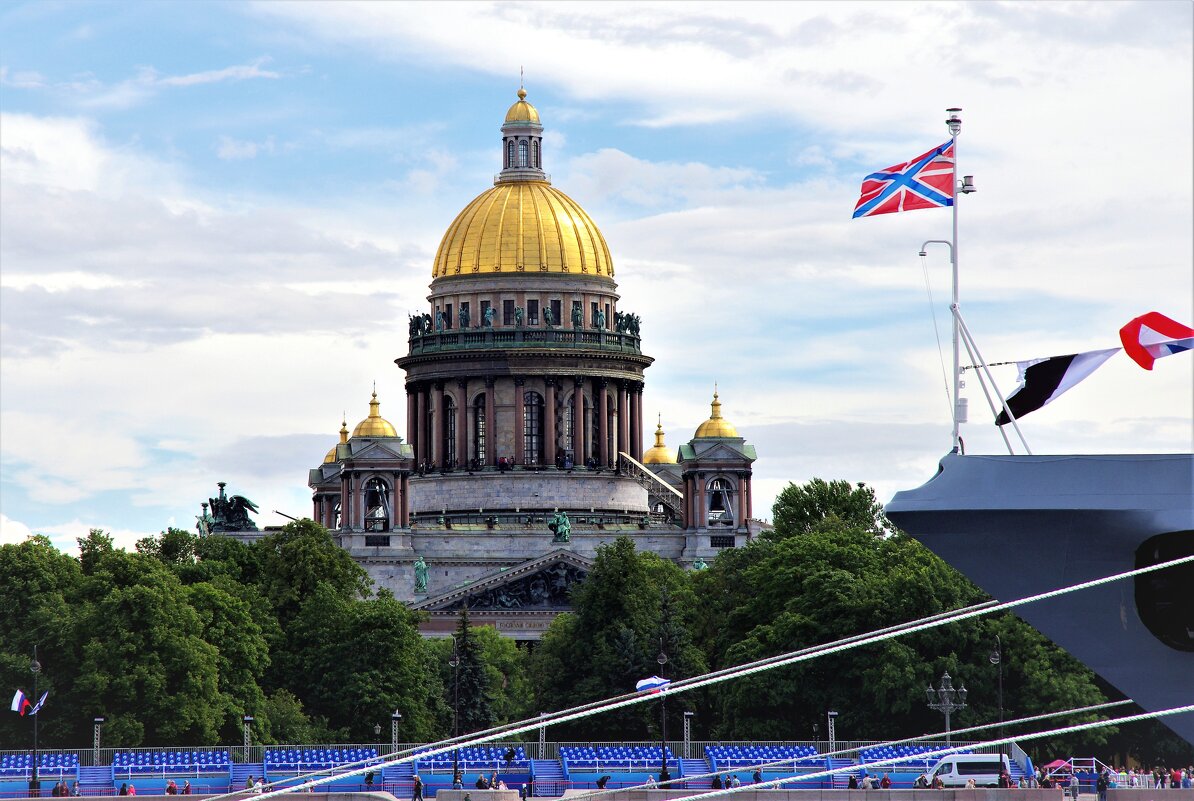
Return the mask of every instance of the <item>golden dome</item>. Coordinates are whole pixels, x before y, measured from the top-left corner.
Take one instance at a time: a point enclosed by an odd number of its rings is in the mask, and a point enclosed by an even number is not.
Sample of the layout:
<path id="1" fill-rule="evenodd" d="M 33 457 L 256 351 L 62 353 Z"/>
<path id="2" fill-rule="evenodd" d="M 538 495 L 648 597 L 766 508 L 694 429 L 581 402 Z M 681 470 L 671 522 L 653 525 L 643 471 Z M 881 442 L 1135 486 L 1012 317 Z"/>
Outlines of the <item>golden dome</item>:
<path id="1" fill-rule="evenodd" d="M 721 405 L 716 389 L 711 406 L 711 415 L 709 419 L 701 424 L 696 431 L 695 438 L 736 438 L 740 436 L 735 427 L 721 416 Z"/>
<path id="2" fill-rule="evenodd" d="M 645 452 L 642 459 L 643 464 L 676 464 L 676 453 L 667 447 L 664 440 L 665 435 L 661 424 L 661 420 L 658 420 L 655 435 L 655 445 Z"/>
<path id="3" fill-rule="evenodd" d="M 377 399 L 376 391 L 374 391 L 370 403 L 370 412 L 366 419 L 357 424 L 352 433 L 352 437 L 375 438 L 398 437 L 397 431 L 391 423 L 380 416 L 379 411 L 380 403 Z"/>
<path id="4" fill-rule="evenodd" d="M 508 110 L 504 122 L 507 123 L 523 123 L 540 124 L 540 118 L 538 113 L 534 106 L 527 102 L 525 98 L 527 94 L 524 88 L 520 88 L 517 93 L 519 98 Z"/>
<path id="5" fill-rule="evenodd" d="M 433 265 L 433 279 L 481 274 L 530 272 L 613 277 L 613 265 L 607 244 L 594 222 L 577 203 L 544 180 L 505 181 L 484 192 L 467 205 L 449 227 L 439 247 Z"/>
<path id="6" fill-rule="evenodd" d="M 339 432 L 340 436 L 339 444 L 347 443 L 349 437 L 349 433 L 346 424 L 346 419 L 342 417 L 342 425 Z M 337 451 L 338 445 L 334 445 L 328 452 L 324 460 L 325 464 L 335 463 L 337 460 Z"/>

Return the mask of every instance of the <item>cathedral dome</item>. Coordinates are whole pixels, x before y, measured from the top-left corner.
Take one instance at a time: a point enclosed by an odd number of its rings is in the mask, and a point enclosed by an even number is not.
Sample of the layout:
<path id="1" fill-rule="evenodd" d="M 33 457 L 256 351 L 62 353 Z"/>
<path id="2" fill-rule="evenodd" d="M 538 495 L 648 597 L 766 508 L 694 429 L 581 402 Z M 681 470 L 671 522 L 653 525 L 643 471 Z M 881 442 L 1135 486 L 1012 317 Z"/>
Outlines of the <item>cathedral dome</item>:
<path id="1" fill-rule="evenodd" d="M 433 278 L 503 273 L 532 273 L 613 278 L 613 265 L 607 243 L 592 219 L 575 201 L 543 180 L 501 182 L 484 192 L 467 205 L 449 227 L 438 249 L 433 266 Z"/>
<path id="2" fill-rule="evenodd" d="M 519 100 L 512 105 L 507 112 L 505 119 L 505 123 L 523 123 L 540 124 L 540 120 L 539 115 L 535 107 L 525 100 L 527 94 L 525 90 L 520 88 L 518 92 Z"/>
<path id="3" fill-rule="evenodd" d="M 373 438 L 391 438 L 398 437 L 397 431 L 391 423 L 380 416 L 379 409 L 380 403 L 374 390 L 369 406 L 370 410 L 368 417 L 357 424 L 352 433 L 352 437 Z"/>
<path id="4" fill-rule="evenodd" d="M 729 421 L 724 419 L 721 414 L 721 405 L 716 389 L 711 406 L 711 415 L 709 419 L 701 424 L 696 431 L 695 438 L 699 439 L 706 438 L 735 438 L 739 437 L 737 430 Z"/>
<path id="5" fill-rule="evenodd" d="M 666 446 L 664 439 L 665 435 L 660 420 L 657 424 L 657 429 L 655 433 L 655 445 L 645 452 L 642 459 L 643 464 L 675 464 L 677 460 L 674 452 Z"/>

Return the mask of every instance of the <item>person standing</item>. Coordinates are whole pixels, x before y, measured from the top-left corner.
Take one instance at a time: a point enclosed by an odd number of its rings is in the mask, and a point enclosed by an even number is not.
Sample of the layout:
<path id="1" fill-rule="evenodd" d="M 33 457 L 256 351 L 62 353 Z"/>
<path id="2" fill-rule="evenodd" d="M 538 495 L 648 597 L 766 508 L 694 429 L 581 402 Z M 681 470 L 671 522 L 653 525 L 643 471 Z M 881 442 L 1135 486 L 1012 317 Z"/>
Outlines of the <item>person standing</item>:
<path id="1" fill-rule="evenodd" d="M 1105 768 L 1100 771 L 1096 780 L 1096 790 L 1098 797 L 1098 801 L 1107 801 L 1107 792 L 1109 785 L 1109 775 L 1107 769 Z"/>
<path id="2" fill-rule="evenodd" d="M 424 801 L 423 796 L 423 782 L 418 774 L 414 774 L 413 779 L 412 801 Z"/>

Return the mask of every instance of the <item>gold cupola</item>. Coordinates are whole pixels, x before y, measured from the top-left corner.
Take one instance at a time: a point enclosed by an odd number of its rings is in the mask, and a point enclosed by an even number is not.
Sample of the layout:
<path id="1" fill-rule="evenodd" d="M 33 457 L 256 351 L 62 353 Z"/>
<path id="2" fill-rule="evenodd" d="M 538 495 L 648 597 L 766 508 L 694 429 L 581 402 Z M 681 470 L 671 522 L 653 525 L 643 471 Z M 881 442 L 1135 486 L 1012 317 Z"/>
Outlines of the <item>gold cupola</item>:
<path id="1" fill-rule="evenodd" d="M 339 444 L 347 443 L 349 436 L 349 432 L 347 428 L 345 415 L 342 419 L 342 425 L 339 432 L 340 436 Z M 337 462 L 337 451 L 338 445 L 334 445 L 328 452 L 324 460 L 325 465 Z"/>
<path id="2" fill-rule="evenodd" d="M 370 412 L 366 419 L 357 424 L 352 433 L 352 437 L 373 438 L 391 438 L 398 437 L 398 433 L 392 424 L 380 416 L 379 410 L 380 404 L 375 389 L 370 402 Z"/>
<path id="3" fill-rule="evenodd" d="M 519 100 L 509 108 L 505 117 L 504 123 L 508 124 L 529 123 L 537 125 L 540 124 L 540 118 L 538 112 L 533 105 L 526 101 L 527 92 L 521 86 L 517 93 Z"/>
<path id="4" fill-rule="evenodd" d="M 502 126 L 502 169 L 495 177 L 493 187 L 474 198 L 449 226 L 439 246 L 433 264 L 433 279 L 464 278 L 502 273 L 592 277 L 612 279 L 614 271 L 609 248 L 598 227 L 579 204 L 551 185 L 550 176 L 543 170 L 542 127 L 537 110 L 525 100 L 526 91 L 520 88 L 517 102 L 510 107 Z"/>
<path id="5" fill-rule="evenodd" d="M 701 424 L 696 431 L 695 438 L 699 439 L 706 438 L 735 438 L 740 437 L 735 427 L 721 416 L 721 405 L 716 388 L 711 405 L 711 417 Z"/>
<path id="6" fill-rule="evenodd" d="M 642 462 L 647 465 L 656 464 L 675 464 L 677 461 L 675 452 L 668 448 L 665 443 L 665 433 L 661 426 L 661 417 L 657 422 L 657 428 L 655 434 L 655 445 L 646 451 L 643 455 Z"/>

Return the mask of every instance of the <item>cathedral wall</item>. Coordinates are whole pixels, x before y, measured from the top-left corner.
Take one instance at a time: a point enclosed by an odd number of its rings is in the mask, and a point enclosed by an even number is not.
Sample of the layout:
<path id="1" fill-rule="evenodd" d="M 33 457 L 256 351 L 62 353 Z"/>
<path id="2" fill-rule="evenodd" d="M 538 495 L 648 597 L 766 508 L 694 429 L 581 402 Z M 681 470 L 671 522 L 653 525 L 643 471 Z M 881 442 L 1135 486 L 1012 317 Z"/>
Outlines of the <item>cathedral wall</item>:
<path id="1" fill-rule="evenodd" d="M 646 490 L 632 479 L 611 474 L 594 474 L 584 470 L 573 473 L 552 471 L 538 472 L 515 471 L 507 473 L 476 475 L 439 475 L 411 479 L 409 490 L 412 513 L 434 513 L 443 511 L 490 510 L 586 510 L 590 509 L 636 513 L 644 513 L 648 510 Z"/>

